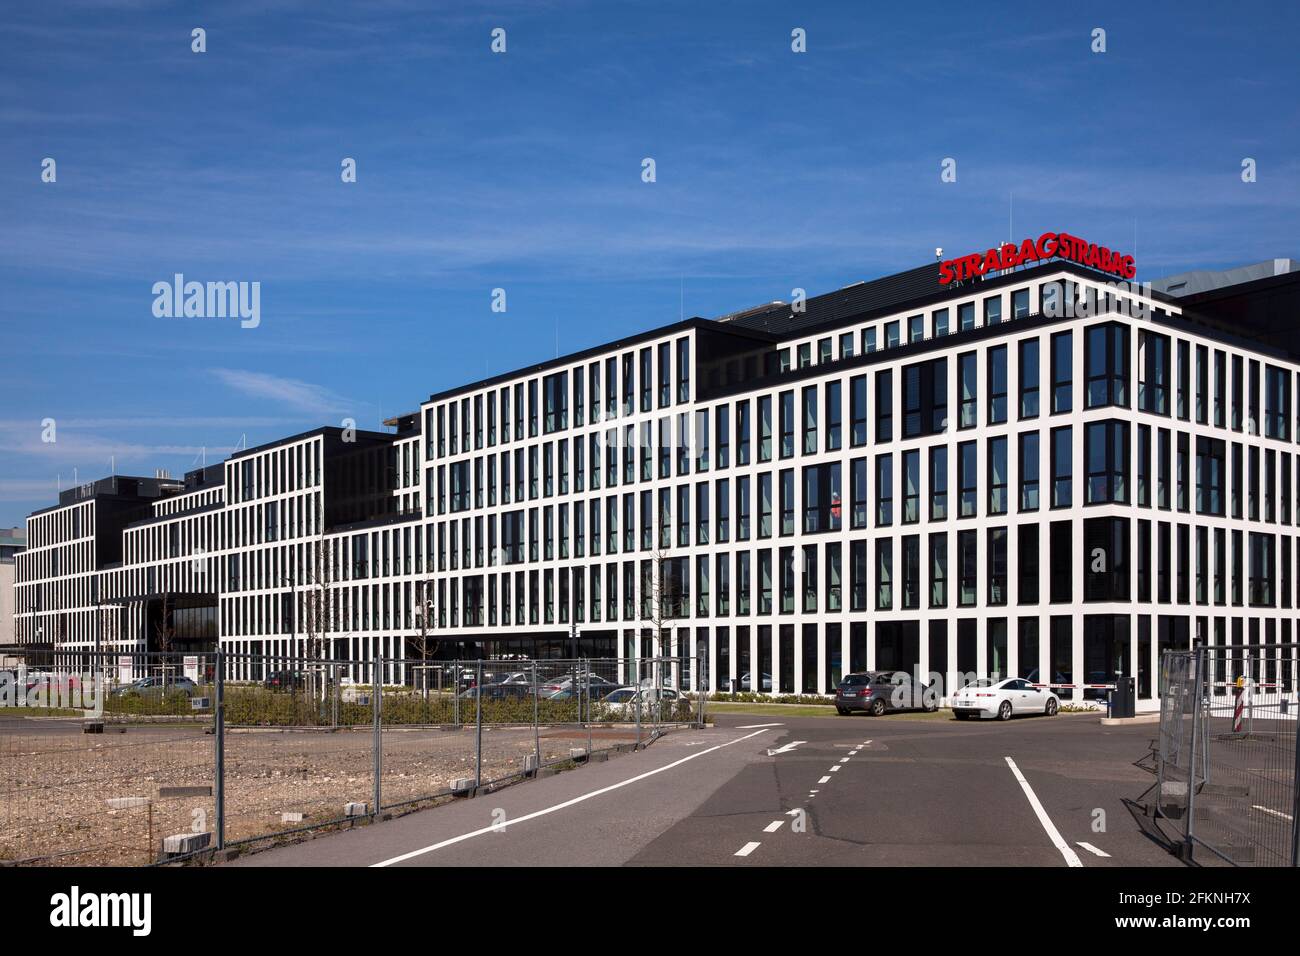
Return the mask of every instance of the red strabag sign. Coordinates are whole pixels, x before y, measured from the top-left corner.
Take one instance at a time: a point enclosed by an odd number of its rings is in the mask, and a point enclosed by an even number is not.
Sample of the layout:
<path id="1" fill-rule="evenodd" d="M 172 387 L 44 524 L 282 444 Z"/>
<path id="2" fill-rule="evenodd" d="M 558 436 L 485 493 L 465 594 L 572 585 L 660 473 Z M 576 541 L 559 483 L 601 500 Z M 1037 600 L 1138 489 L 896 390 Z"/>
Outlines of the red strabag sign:
<path id="1" fill-rule="evenodd" d="M 982 253 L 975 253 L 941 262 L 939 284 L 943 285 L 1039 261 L 1061 258 L 1128 280 L 1133 279 L 1136 273 L 1134 257 L 1065 233 L 1045 232 L 1036 240 L 1027 237 L 1019 244 L 1007 243 Z"/>

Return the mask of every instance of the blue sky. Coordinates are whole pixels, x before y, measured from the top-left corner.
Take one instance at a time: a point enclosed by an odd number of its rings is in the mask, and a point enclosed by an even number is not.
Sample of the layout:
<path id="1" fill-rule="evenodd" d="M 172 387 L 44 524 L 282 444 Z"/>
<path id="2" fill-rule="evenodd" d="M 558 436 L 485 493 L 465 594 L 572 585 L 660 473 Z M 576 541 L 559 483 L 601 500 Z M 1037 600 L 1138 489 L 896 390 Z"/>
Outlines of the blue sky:
<path id="1" fill-rule="evenodd" d="M 281 0 L 184 3 L 45 1 L 0 12 L 0 528 L 55 500 L 56 483 L 120 473 L 173 473 L 222 458 L 245 436 L 250 445 L 350 417 L 366 428 L 442 389 L 691 315 L 714 316 L 807 289 L 812 294 L 927 262 L 938 244 L 954 254 L 1056 228 L 1138 254 L 1138 278 L 1300 254 L 1295 228 L 1300 201 L 1300 74 L 1293 55 L 1300 19 L 1297 4 L 1148 3 L 1088 6 L 1006 4 L 513 2 L 486 6 L 390 0 L 350 4 Z M 261 326 L 245 330 L 233 319 L 156 319 L 151 286 L 180 271 L 189 279 L 261 282 Z M 340 182 L 342 158 L 357 159 L 357 183 Z M 507 53 L 489 51 L 492 28 L 506 29 Z M 42 158 L 57 160 L 57 183 L 40 182 Z M 207 53 L 191 53 L 192 28 L 207 30 Z M 1241 182 L 1242 158 L 1258 161 L 1258 182 Z M 808 53 L 790 51 L 793 28 L 806 29 Z M 658 182 L 641 182 L 642 158 L 655 158 Z M 494 287 L 506 289 L 508 312 L 490 311 Z M 1093 28 L 1106 29 L 1106 53 L 1090 52 Z M 957 160 L 957 182 L 940 182 L 940 163 Z M 57 441 L 41 442 L 44 418 L 57 422 Z"/>

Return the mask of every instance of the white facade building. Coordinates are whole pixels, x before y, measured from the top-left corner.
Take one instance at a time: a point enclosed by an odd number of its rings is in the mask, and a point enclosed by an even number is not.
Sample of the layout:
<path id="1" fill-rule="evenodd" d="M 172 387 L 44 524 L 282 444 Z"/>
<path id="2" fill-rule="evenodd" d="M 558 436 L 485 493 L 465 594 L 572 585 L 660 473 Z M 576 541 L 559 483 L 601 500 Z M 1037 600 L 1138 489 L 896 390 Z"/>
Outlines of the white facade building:
<path id="1" fill-rule="evenodd" d="M 807 300 L 802 310 L 780 303 L 715 320 L 693 319 L 432 396 L 385 434 L 325 428 L 241 453 L 182 482 L 107 478 L 28 518 L 28 551 L 18 558 L 18 642 L 37 647 L 221 647 L 246 654 L 318 653 L 355 662 L 405 656 L 423 626 L 442 657 L 697 655 L 704 665 L 685 679 L 714 691 L 752 683 L 777 693 L 828 693 L 848 670 L 893 669 L 935 676 L 945 694 L 962 675 L 1018 675 L 1061 685 L 1065 701 L 1102 696 L 1081 686 L 1136 677 L 1139 709 L 1157 704 L 1159 652 L 1191 645 L 1290 642 L 1300 596 L 1300 361 L 1276 315 L 1300 304 L 1300 274 L 1288 270 L 1179 298 L 1139 287 L 1116 289 L 1102 272 L 1060 260 L 942 286 L 934 265 Z M 1278 655 L 1274 671 L 1290 685 L 1296 662 Z"/>

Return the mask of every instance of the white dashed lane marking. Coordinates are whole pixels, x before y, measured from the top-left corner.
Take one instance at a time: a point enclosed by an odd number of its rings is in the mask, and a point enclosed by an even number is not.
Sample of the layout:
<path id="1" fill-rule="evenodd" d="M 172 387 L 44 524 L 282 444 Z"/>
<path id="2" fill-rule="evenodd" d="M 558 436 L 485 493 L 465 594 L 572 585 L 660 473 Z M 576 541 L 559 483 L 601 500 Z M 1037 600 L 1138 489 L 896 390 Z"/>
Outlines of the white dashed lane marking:
<path id="1" fill-rule="evenodd" d="M 738 857 L 747 857 L 762 844 L 759 842 L 748 842 L 740 849 L 734 855 Z"/>
<path id="2" fill-rule="evenodd" d="M 774 833 L 782 827 L 785 821 L 783 820 L 777 820 L 772 822 L 766 827 L 764 828 L 764 832 L 769 833 Z"/>
<path id="3" fill-rule="evenodd" d="M 818 782 L 820 784 L 824 784 L 830 781 L 831 777 L 827 775 L 820 778 Z"/>

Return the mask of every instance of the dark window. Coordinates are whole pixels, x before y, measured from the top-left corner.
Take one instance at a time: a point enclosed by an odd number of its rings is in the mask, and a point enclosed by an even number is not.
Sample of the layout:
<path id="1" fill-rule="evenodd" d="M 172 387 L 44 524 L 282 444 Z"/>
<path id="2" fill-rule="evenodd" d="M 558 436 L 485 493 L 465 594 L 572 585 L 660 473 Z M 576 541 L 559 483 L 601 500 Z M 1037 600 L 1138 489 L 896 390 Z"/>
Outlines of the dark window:
<path id="1" fill-rule="evenodd" d="M 1085 427 L 1087 474 L 1086 504 L 1128 503 L 1127 478 L 1129 467 L 1128 423 L 1114 420 L 1087 423 Z"/>
<path id="2" fill-rule="evenodd" d="M 1055 603 L 1069 603 L 1072 599 L 1072 571 L 1073 537 L 1072 523 L 1067 520 L 1051 522 L 1049 531 L 1050 535 L 1050 602 Z"/>
<path id="3" fill-rule="evenodd" d="M 959 517 L 974 516 L 977 512 L 977 489 L 978 481 L 977 448 L 976 442 L 972 441 L 958 444 L 959 490 Z"/>
<path id="4" fill-rule="evenodd" d="M 1139 361 L 1141 368 L 1138 398 L 1139 410 L 1162 415 L 1169 415 L 1170 339 L 1166 336 L 1141 330 L 1139 334 Z"/>
<path id="5" fill-rule="evenodd" d="M 1019 418 L 1023 419 L 1036 418 L 1039 414 L 1039 394 L 1040 390 L 1039 369 L 1039 339 L 1026 339 L 1019 343 L 1019 372 L 1020 406 Z"/>
<path id="6" fill-rule="evenodd" d="M 1039 453 L 1040 439 L 1039 432 L 1033 431 L 1019 434 L 1019 448 L 1018 467 L 1020 479 L 1020 511 L 1035 511 L 1039 509 L 1040 458 Z"/>
<path id="7" fill-rule="evenodd" d="M 988 424 L 999 424 L 1007 421 L 1007 347 L 1004 345 L 990 348 L 987 354 L 988 403 Z"/>
<path id="8" fill-rule="evenodd" d="M 1084 601 L 1129 601 L 1129 522 L 1126 518 L 1085 518 L 1083 531 L 1084 545 Z"/>
<path id="9" fill-rule="evenodd" d="M 909 366 L 903 368 L 904 438 L 932 435 L 945 432 L 947 423 L 947 394 L 946 359 L 938 359 Z"/>
<path id="10" fill-rule="evenodd" d="M 975 352 L 969 352 L 958 356 L 959 423 L 957 427 L 963 429 L 974 427 L 977 423 L 977 357 Z"/>
<path id="11" fill-rule="evenodd" d="M 850 439 L 852 447 L 859 447 L 866 444 L 867 436 L 867 378 L 865 374 L 850 378 L 851 424 L 851 435 Z"/>
<path id="12" fill-rule="evenodd" d="M 1007 493 L 1007 438 L 1003 436 L 987 439 L 988 472 L 988 514 L 1005 514 L 1008 508 Z"/>
<path id="13" fill-rule="evenodd" d="M 989 528 L 987 534 L 987 552 L 988 604 L 993 607 L 1007 604 L 1006 591 L 1007 583 L 1008 537 L 1007 528 Z"/>
<path id="14" fill-rule="evenodd" d="M 940 521 L 947 518 L 948 477 L 948 447 L 944 445 L 930 447 L 930 497 L 931 503 L 930 516 L 931 520 Z"/>
<path id="15" fill-rule="evenodd" d="M 1018 604 L 1037 604 L 1039 600 L 1039 524 L 1034 523 L 1018 526 Z"/>
<path id="16" fill-rule="evenodd" d="M 893 402 L 892 387 L 892 370 L 882 370 L 876 373 L 876 428 L 875 441 L 880 442 L 892 440 Z"/>
<path id="17" fill-rule="evenodd" d="M 1223 491 L 1226 444 L 1224 440 L 1214 439 L 1198 436 L 1196 440 L 1196 510 L 1198 514 L 1224 515 L 1224 500 Z"/>
<path id="18" fill-rule="evenodd" d="M 1052 353 L 1052 414 L 1072 411 L 1073 362 L 1072 349 L 1072 332 L 1061 332 L 1053 335 L 1051 339 Z"/>
<path id="19" fill-rule="evenodd" d="M 1069 425 L 1051 430 L 1052 499 L 1051 506 L 1055 508 L 1069 507 L 1072 503 L 1072 481 L 1073 475 L 1072 452 L 1072 430 Z"/>
<path id="20" fill-rule="evenodd" d="M 958 532 L 957 555 L 959 575 L 959 596 L 958 605 L 963 606 L 975 606 L 977 591 L 977 532 L 972 530 Z"/>
<path id="21" fill-rule="evenodd" d="M 1091 408 L 1114 405 L 1127 407 L 1128 355 L 1128 327 L 1117 323 L 1104 323 L 1087 328 L 1085 343 L 1085 362 L 1087 373 L 1086 407 Z"/>
<path id="22" fill-rule="evenodd" d="M 838 461 L 814 466 L 808 466 L 803 469 L 803 498 L 804 520 L 803 529 L 805 533 L 816 533 L 841 529 L 841 466 Z"/>

